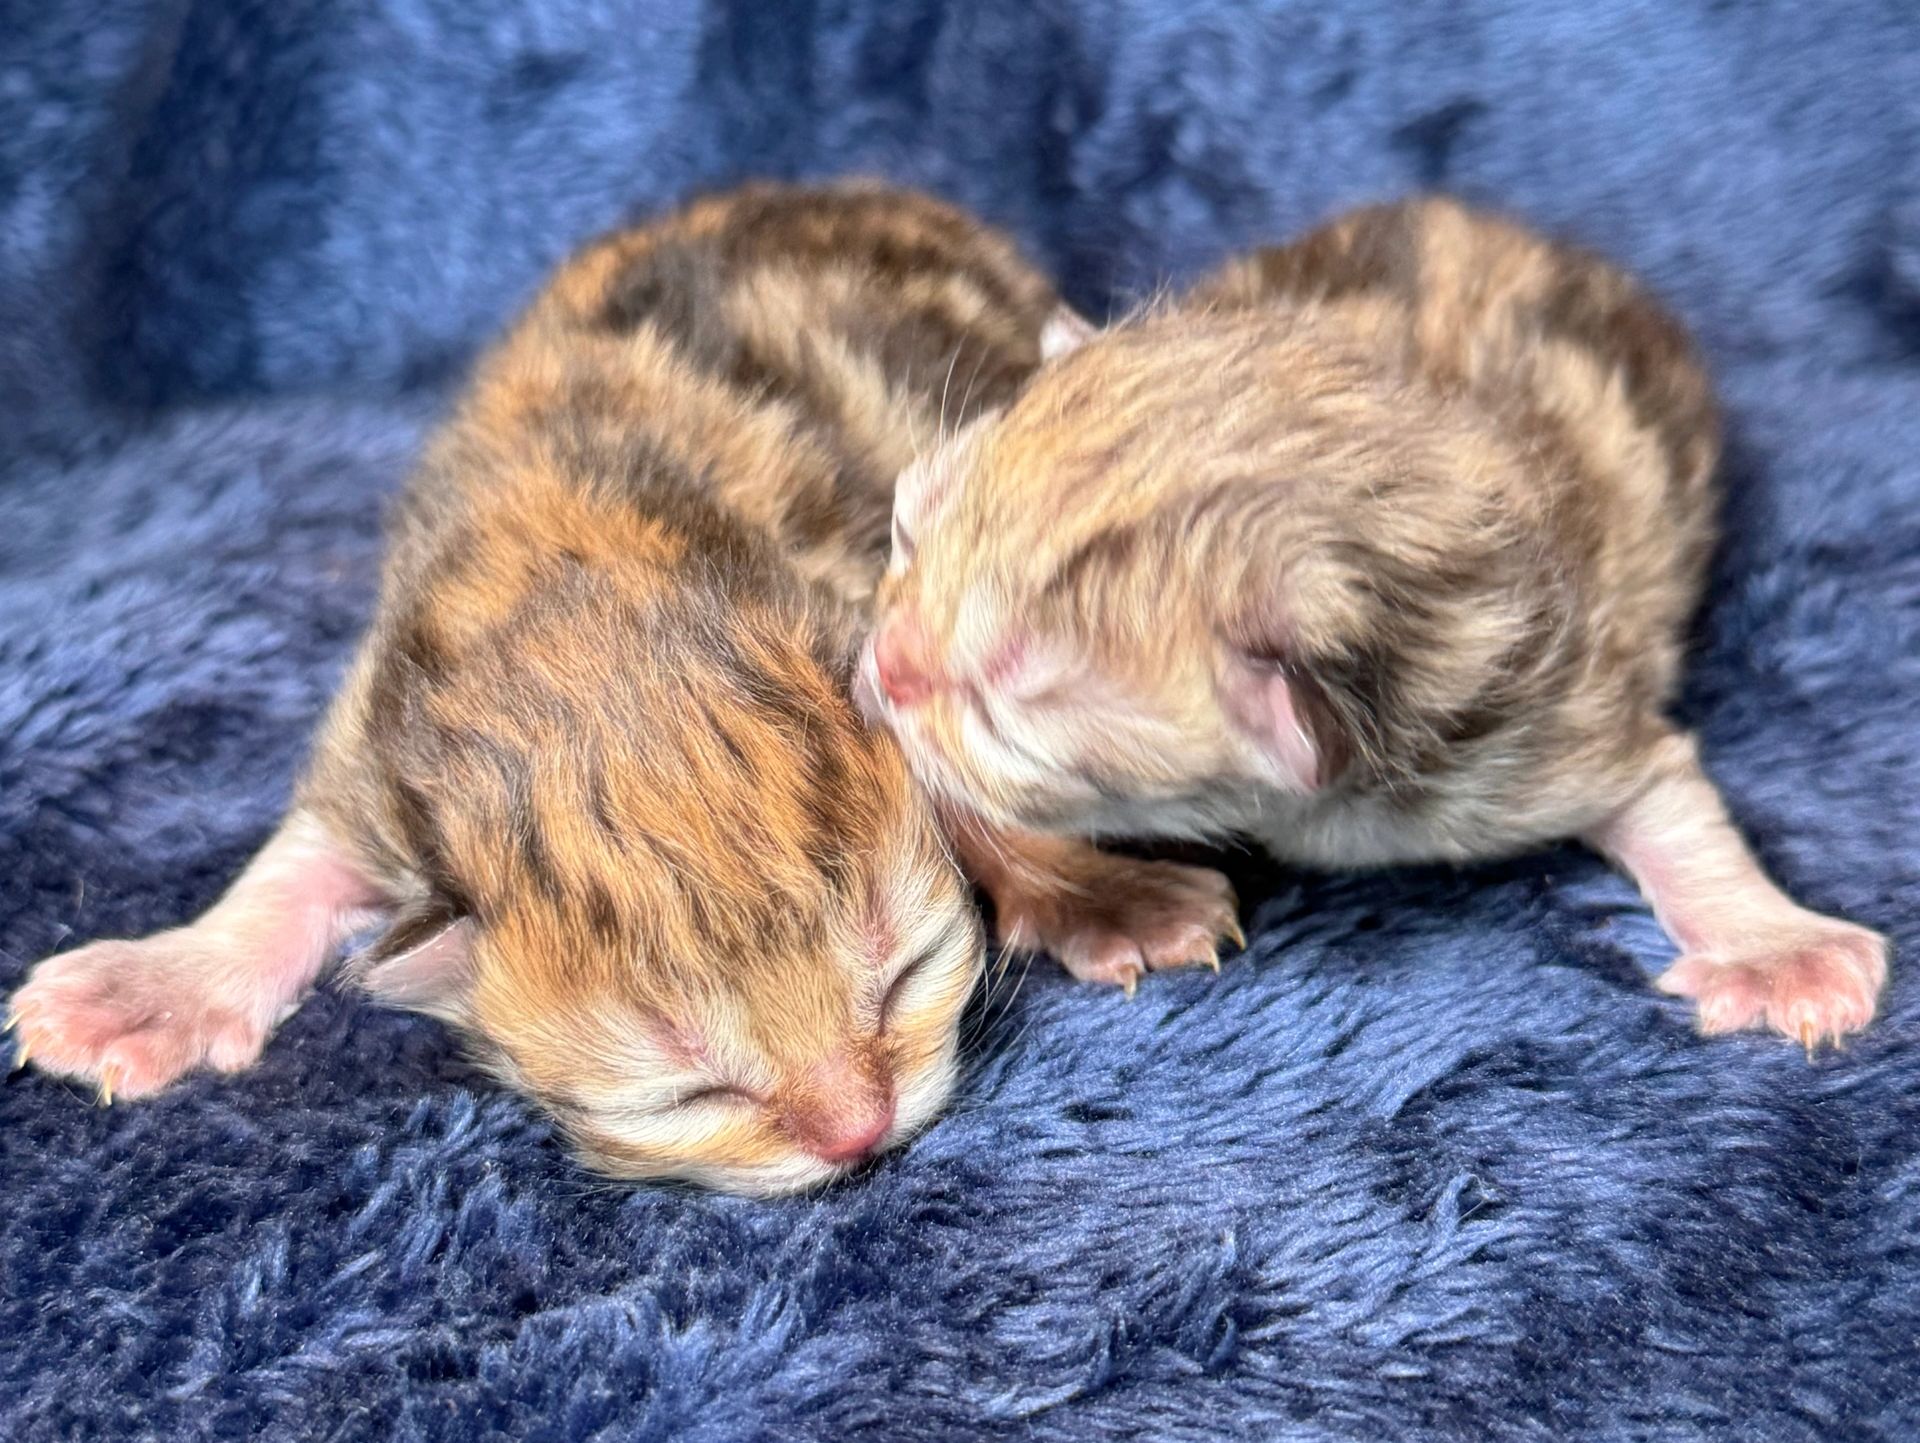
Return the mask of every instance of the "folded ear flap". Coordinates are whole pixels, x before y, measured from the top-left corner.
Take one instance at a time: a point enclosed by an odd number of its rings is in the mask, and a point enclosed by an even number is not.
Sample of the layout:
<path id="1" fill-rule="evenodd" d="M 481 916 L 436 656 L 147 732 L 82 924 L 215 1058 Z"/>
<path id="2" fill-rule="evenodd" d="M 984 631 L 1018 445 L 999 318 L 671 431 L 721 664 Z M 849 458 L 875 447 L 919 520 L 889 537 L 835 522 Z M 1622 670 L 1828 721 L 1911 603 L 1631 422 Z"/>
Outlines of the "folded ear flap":
<path id="1" fill-rule="evenodd" d="M 1040 339 L 1040 347 L 1043 360 L 1050 361 L 1066 355 L 1096 336 L 1098 327 L 1063 302 L 1055 310 L 1044 325 Z"/>
<path id="2" fill-rule="evenodd" d="M 352 980 L 384 1005 L 425 1013 L 457 1025 L 469 1021 L 475 978 L 473 954 L 473 923 L 437 901 L 401 913 L 381 939 L 352 960 L 347 971 Z"/>
<path id="3" fill-rule="evenodd" d="M 1275 781 L 1282 789 L 1300 795 L 1310 794 L 1330 784 L 1345 768 L 1349 754 L 1340 725 L 1323 689 L 1305 668 L 1286 658 L 1228 644 L 1218 685 L 1222 706 L 1233 725 L 1252 742 L 1271 767 Z"/>
<path id="4" fill-rule="evenodd" d="M 902 565 L 910 557 L 916 539 L 922 529 L 931 524 L 954 495 L 964 476 L 973 468 L 977 444 L 1001 412 L 987 409 L 965 422 L 934 450 L 917 455 L 896 478 L 893 497 L 892 538 L 894 566 Z"/>

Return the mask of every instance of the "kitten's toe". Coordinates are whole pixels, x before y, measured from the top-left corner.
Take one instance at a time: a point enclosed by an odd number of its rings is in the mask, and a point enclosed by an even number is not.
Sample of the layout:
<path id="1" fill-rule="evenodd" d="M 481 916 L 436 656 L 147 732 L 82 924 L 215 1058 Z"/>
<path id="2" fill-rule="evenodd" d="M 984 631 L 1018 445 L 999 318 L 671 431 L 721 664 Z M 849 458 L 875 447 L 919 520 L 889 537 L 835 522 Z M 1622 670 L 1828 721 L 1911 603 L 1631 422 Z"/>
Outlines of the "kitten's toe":
<path id="1" fill-rule="evenodd" d="M 1224 876 L 1208 869 L 1098 854 L 1072 884 L 996 897 L 1000 933 L 1007 946 L 1050 952 L 1076 979 L 1121 986 L 1131 993 L 1145 972 L 1180 967 L 1207 966 L 1217 971 L 1221 943 L 1243 944 L 1232 887 Z"/>
<path id="2" fill-rule="evenodd" d="M 1776 939 L 1733 956 L 1696 954 L 1683 957 L 1657 980 L 1661 990 L 1695 1000 L 1702 1032 L 1720 1033 L 1765 1026 L 1813 1050 L 1821 1041 L 1838 1041 L 1870 1022 L 1887 973 L 1887 944 L 1883 938 L 1863 928 L 1828 918 L 1810 916 L 1806 925 L 1789 929 Z"/>
<path id="3" fill-rule="evenodd" d="M 1130 998 L 1135 994 L 1139 982 L 1147 970 L 1138 948 L 1124 937 L 1103 936 L 1081 938 L 1052 949 L 1063 968 L 1078 981 L 1120 987 Z"/>
<path id="4" fill-rule="evenodd" d="M 1766 978 L 1758 969 L 1724 962 L 1705 955 L 1683 956 L 1656 979 L 1656 988 L 1671 995 L 1690 998 L 1695 1002 L 1698 1026 L 1703 1033 L 1714 1035 L 1747 1029 L 1764 1017 L 1767 992 Z"/>
<path id="5" fill-rule="evenodd" d="M 208 993 L 208 970 L 180 942 L 181 933 L 170 933 L 140 941 L 103 941 L 47 960 L 38 966 L 9 1002 L 18 1056 L 45 1071 L 94 1085 L 103 1101 L 137 1098 L 157 1092 L 194 1068 L 206 1064 L 227 1072 L 246 1067 L 258 1057 L 269 1029 L 264 1021 L 223 1005 Z"/>
<path id="6" fill-rule="evenodd" d="M 1771 985 L 1767 1011 L 1768 1026 L 1803 1043 L 1811 1050 L 1819 1041 L 1840 1041 L 1845 1035 L 1865 1027 L 1874 1014 L 1887 971 L 1887 942 L 1876 934 L 1845 923 L 1831 922 L 1799 943 L 1783 948 L 1771 960 Z"/>
<path id="7" fill-rule="evenodd" d="M 1245 945 L 1237 919 L 1237 902 L 1230 882 L 1217 871 L 1169 863 L 1143 863 L 1138 870 L 1116 880 L 1123 926 L 1136 942 L 1148 967 L 1154 970 L 1204 965 L 1218 971 L 1221 944 Z"/>

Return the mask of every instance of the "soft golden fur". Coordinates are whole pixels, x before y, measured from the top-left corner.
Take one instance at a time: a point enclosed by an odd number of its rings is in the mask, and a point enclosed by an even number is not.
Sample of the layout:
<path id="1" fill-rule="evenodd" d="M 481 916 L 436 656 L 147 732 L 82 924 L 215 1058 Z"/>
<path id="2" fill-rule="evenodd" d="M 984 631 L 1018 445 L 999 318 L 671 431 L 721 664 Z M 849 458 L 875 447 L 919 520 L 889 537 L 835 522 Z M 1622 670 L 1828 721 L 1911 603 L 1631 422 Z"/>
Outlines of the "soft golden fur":
<path id="1" fill-rule="evenodd" d="M 1602 261 L 1442 199 L 1358 211 L 1295 244 L 1235 261 L 1186 295 L 1062 352 L 1003 414 L 983 418 L 910 469 L 898 487 L 894 562 L 863 676 L 933 790 L 1003 823 L 1094 834 L 1255 835 L 1282 858 L 1328 866 L 1481 858 L 1583 835 L 1634 871 L 1687 952 L 1663 983 L 1697 998 L 1709 1028 L 1766 1023 L 1809 1041 L 1865 1024 L 1884 976 L 1885 944 L 1868 932 L 1800 910 L 1770 886 L 1730 827 L 1685 738 L 1666 719 L 1712 539 L 1718 427 L 1709 383 L 1684 332 L 1632 282 Z"/>

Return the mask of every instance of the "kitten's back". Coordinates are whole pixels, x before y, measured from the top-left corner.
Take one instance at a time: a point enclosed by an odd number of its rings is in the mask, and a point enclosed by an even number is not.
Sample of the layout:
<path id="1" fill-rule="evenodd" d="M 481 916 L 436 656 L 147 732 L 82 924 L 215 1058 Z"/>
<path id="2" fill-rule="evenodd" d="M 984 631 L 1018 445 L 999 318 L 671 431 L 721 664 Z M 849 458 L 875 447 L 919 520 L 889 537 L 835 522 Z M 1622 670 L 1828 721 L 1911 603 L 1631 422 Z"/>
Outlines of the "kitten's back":
<path id="1" fill-rule="evenodd" d="M 1525 441 L 1552 449 L 1564 464 L 1539 473 L 1605 489 L 1603 526 L 1631 553 L 1651 543 L 1692 607 L 1711 546 L 1716 503 L 1711 481 L 1720 453 L 1720 420 L 1709 377 L 1687 332 L 1630 277 L 1599 257 L 1441 196 L 1357 209 L 1291 245 L 1258 251 L 1230 262 L 1191 290 L 1189 303 L 1226 309 L 1290 307 L 1323 318 L 1331 330 L 1363 343 L 1446 395 L 1468 398 Z"/>
<path id="2" fill-rule="evenodd" d="M 637 717 L 612 724 L 622 709 L 651 714 L 663 699 L 640 694 L 649 676 L 711 692 L 710 704 L 758 706 L 770 745 L 794 729 L 793 710 L 813 706 L 854 726 L 843 686 L 860 615 L 884 564 L 893 482 L 917 441 L 1009 397 L 1039 360 L 1038 336 L 1056 298 L 1003 237 L 925 196 L 853 182 L 816 189 L 756 185 L 695 203 L 660 223 L 606 237 L 568 263 L 481 367 L 459 412 L 431 449 L 397 515 L 387 589 L 372 641 L 319 750 L 315 796 L 351 805 L 394 869 L 434 852 L 398 764 L 368 778 L 370 752 L 433 769 L 445 757 L 420 758 L 421 695 L 470 694 L 451 708 L 463 735 L 493 736 L 493 756 L 532 756 L 535 737 L 497 735 L 518 714 L 560 711 L 581 735 L 604 719 L 631 752 Z M 694 680 L 751 672 L 750 657 L 810 657 L 827 687 L 782 674 L 753 687 L 698 686 Z M 680 750 L 701 751 L 726 734 L 708 712 Z M 565 688 L 535 661 L 572 653 Z M 595 709 L 557 694 L 586 687 L 607 693 Z M 623 664 L 628 680 L 616 690 L 592 679 Z M 755 763 L 770 779 L 781 773 L 771 754 Z"/>

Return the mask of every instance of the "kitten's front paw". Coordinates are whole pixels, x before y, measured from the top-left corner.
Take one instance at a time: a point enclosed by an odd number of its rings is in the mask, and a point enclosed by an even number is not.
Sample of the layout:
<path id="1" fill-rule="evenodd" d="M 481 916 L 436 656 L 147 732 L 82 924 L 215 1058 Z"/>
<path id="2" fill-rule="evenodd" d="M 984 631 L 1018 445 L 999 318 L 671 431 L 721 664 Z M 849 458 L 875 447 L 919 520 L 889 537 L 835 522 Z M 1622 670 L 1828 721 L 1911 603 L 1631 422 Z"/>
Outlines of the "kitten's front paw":
<path id="1" fill-rule="evenodd" d="M 1803 1044 L 1811 1052 L 1822 1039 L 1836 1041 L 1868 1024 L 1887 975 L 1888 945 L 1880 935 L 1849 923 L 1809 914 L 1804 923 L 1789 926 L 1777 940 L 1748 947 L 1736 955 L 1692 954 L 1680 958 L 1656 982 L 1662 991 L 1696 1000 L 1701 1031 L 1715 1035 L 1764 1025 Z"/>
<path id="2" fill-rule="evenodd" d="M 29 1061 L 48 1072 L 93 1084 L 104 1101 L 152 1094 L 203 1063 L 224 1071 L 238 1071 L 258 1059 L 272 1022 L 224 1004 L 216 995 L 218 977 L 193 930 L 185 928 L 137 941 L 101 941 L 41 962 L 9 1002 L 9 1022 L 15 1031 L 17 1065 Z"/>
<path id="3" fill-rule="evenodd" d="M 1218 969 L 1218 948 L 1223 939 L 1244 946 L 1232 886 L 1224 876 L 1212 870 L 1156 861 L 1142 861 L 1090 851 L 1070 876 L 1023 882 L 994 895 L 997 931 L 1003 944 L 1011 949 L 1049 952 L 1078 980 L 1121 986 L 1130 996 L 1145 971 L 1203 965 Z"/>

